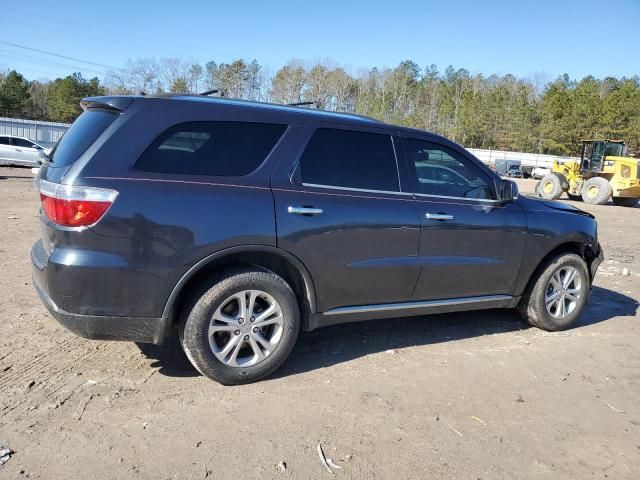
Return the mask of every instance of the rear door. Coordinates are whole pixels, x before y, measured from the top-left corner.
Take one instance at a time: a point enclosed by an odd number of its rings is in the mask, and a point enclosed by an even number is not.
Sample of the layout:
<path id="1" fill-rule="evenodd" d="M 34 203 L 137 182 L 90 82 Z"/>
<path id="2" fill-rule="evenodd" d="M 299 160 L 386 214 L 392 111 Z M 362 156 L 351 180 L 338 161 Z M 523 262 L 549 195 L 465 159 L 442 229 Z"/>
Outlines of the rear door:
<path id="1" fill-rule="evenodd" d="M 6 161 L 6 160 L 10 159 L 13 152 L 13 148 L 11 145 L 10 138 L 5 136 L 0 136 L 0 160 Z"/>
<path id="2" fill-rule="evenodd" d="M 419 253 L 422 270 L 412 300 L 432 300 L 504 294 L 510 294 L 513 283 L 517 277 L 526 240 L 526 221 L 524 213 L 515 202 L 502 204 L 497 199 L 493 178 L 471 159 L 461 149 L 429 139 L 405 137 L 404 141 L 410 185 L 415 194 L 422 230 Z"/>
<path id="3" fill-rule="evenodd" d="M 324 312 L 338 307 L 400 302 L 410 298 L 421 270 L 417 263 L 420 229 L 420 222 L 412 195 L 402 192 L 392 134 L 388 130 L 372 128 L 360 129 L 326 124 L 315 127 L 299 127 L 286 161 L 281 161 L 272 183 L 275 201 L 278 246 L 291 253 L 303 262 L 309 270 L 316 290 L 317 311 Z"/>

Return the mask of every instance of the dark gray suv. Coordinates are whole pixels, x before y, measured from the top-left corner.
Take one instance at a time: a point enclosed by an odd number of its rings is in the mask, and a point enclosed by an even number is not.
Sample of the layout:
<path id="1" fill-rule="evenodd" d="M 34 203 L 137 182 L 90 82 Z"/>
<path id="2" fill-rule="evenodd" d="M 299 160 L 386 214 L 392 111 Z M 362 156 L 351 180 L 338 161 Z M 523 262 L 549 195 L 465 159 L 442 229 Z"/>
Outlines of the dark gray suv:
<path id="1" fill-rule="evenodd" d="M 84 111 L 46 159 L 37 179 L 41 202 L 42 235 L 31 251 L 35 287 L 51 314 L 72 332 L 87 338 L 162 343 L 176 329 L 188 358 L 201 373 L 226 385 L 260 380 L 280 366 L 290 353 L 300 332 L 336 323 L 465 310 L 518 307 L 531 324 L 547 330 L 565 329 L 575 321 L 588 299 L 593 276 L 602 258 L 594 217 L 569 205 L 519 196 L 515 184 L 501 179 L 459 145 L 431 133 L 385 124 L 372 119 L 287 106 L 195 96 L 90 97 L 82 101 Z"/>

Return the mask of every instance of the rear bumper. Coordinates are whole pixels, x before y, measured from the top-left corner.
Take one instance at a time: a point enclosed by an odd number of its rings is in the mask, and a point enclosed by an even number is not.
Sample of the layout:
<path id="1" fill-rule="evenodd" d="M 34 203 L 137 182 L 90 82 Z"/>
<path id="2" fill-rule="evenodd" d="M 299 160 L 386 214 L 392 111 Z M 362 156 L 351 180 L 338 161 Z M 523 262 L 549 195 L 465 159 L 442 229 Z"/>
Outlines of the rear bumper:
<path id="1" fill-rule="evenodd" d="M 34 276 L 34 286 L 44 304 L 55 319 L 67 329 L 77 335 L 87 339 L 104 340 L 119 340 L 159 344 L 163 343 L 164 339 L 171 333 L 172 325 L 168 319 L 161 318 L 119 317 L 92 316 L 69 313 L 59 309 L 50 297 L 40 288 Z"/>
<path id="2" fill-rule="evenodd" d="M 35 245 L 31 253 L 33 267 L 32 272 L 33 284 L 42 301 L 53 317 L 68 330 L 84 338 L 100 340 L 119 340 L 159 344 L 163 343 L 164 339 L 172 333 L 173 325 L 169 319 L 163 318 L 133 317 L 105 316 L 70 313 L 60 308 L 51 297 L 46 287 L 48 283 L 45 275 L 48 259 L 42 257 L 42 249 Z"/>

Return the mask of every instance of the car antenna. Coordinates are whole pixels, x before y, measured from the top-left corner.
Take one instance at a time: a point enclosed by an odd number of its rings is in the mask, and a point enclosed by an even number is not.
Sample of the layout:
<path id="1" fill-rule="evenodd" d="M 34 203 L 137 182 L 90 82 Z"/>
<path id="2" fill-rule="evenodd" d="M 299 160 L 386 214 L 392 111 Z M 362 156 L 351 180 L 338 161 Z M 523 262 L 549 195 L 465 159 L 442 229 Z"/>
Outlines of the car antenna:
<path id="1" fill-rule="evenodd" d="M 218 93 L 219 91 L 218 89 L 214 89 L 214 90 L 205 91 L 198 94 L 198 95 L 203 96 L 210 96 L 210 95 Z"/>

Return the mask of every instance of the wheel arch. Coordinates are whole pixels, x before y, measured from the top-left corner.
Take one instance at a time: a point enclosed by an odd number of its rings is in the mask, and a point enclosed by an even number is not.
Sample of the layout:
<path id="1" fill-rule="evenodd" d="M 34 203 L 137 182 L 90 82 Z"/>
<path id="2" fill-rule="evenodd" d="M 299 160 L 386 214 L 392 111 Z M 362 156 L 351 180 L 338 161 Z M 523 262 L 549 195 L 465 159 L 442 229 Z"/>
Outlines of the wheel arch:
<path id="1" fill-rule="evenodd" d="M 536 280 L 550 259 L 564 253 L 571 253 L 576 254 L 585 260 L 591 284 L 593 280 L 593 275 L 591 269 L 591 264 L 598 254 L 597 245 L 595 252 L 593 246 L 583 240 L 575 239 L 571 239 L 562 242 L 558 244 L 544 255 L 533 270 L 524 286 L 523 293 L 527 291 Z"/>
<path id="2" fill-rule="evenodd" d="M 279 248 L 265 245 L 247 245 L 245 246 L 231 247 L 211 254 L 197 262 L 183 275 L 174 287 L 168 299 L 163 312 L 163 317 L 171 320 L 173 324 L 177 324 L 182 306 L 192 288 L 209 279 L 218 272 L 222 271 L 230 267 L 240 265 L 253 266 L 271 271 L 284 279 L 293 290 L 299 303 L 302 323 L 301 327 L 306 331 L 309 326 L 309 318 L 316 310 L 316 296 L 314 284 L 310 273 L 301 261 L 294 256 Z"/>

